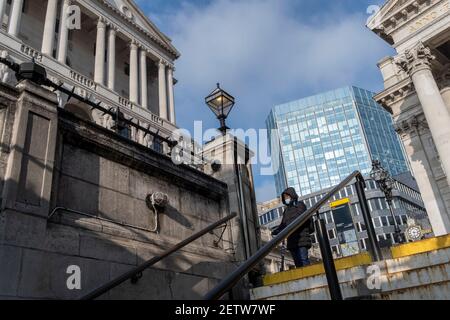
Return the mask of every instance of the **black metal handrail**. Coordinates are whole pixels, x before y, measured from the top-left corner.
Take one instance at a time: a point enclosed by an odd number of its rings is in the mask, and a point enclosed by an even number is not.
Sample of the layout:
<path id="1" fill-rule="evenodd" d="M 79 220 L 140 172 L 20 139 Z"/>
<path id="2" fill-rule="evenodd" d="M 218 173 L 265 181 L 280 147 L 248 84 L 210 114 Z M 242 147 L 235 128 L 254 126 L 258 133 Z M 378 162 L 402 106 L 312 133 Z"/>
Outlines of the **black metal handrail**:
<path id="1" fill-rule="evenodd" d="M 160 261 L 174 253 L 210 232 L 223 225 L 237 216 L 237 213 L 232 213 L 232 214 L 220 220 L 186 239 L 160 255 L 153 258 L 131 270 L 103 285 L 96 289 L 90 293 L 79 299 L 82 300 L 92 300 L 99 297 L 114 288 L 126 281 L 134 278 L 150 267 L 154 265 Z"/>
<path id="2" fill-rule="evenodd" d="M 353 179 L 357 178 L 357 184 L 362 185 L 364 179 L 362 175 L 359 171 L 355 171 L 334 188 L 314 205 L 303 214 L 301 215 L 269 242 L 260 249 L 251 257 L 246 261 L 208 293 L 204 297 L 205 300 L 215 300 L 219 299 L 227 292 L 232 289 L 235 284 L 239 282 L 241 278 L 245 276 L 249 272 L 266 256 L 283 241 L 304 225 L 307 222 L 339 191 L 350 183 Z"/>

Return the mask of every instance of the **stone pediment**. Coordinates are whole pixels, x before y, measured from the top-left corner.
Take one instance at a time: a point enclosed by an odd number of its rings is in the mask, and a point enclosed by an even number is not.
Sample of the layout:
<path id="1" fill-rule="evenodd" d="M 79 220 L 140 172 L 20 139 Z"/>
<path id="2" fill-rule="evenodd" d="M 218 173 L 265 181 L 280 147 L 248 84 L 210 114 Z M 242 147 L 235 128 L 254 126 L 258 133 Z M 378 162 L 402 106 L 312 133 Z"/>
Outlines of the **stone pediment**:
<path id="1" fill-rule="evenodd" d="M 377 13 L 372 16 L 367 25 L 371 30 L 375 29 L 379 27 L 381 23 L 385 21 L 395 14 L 399 9 L 403 7 L 406 3 L 411 2 L 411 0 L 388 0 L 381 8 Z"/>
<path id="2" fill-rule="evenodd" d="M 133 0 L 100 0 L 137 26 L 141 29 L 146 33 L 157 39 L 157 41 L 164 45 L 178 57 L 179 55 L 176 49 L 172 44 L 170 39 L 160 31 L 152 21 L 148 17 L 138 6 Z"/>
<path id="3" fill-rule="evenodd" d="M 449 0 L 390 0 L 385 3 L 383 7 L 378 10 L 368 21 L 367 26 L 370 29 L 392 45 L 401 41 L 425 26 L 430 24 L 434 20 L 438 19 L 445 14 L 448 14 L 450 2 Z"/>

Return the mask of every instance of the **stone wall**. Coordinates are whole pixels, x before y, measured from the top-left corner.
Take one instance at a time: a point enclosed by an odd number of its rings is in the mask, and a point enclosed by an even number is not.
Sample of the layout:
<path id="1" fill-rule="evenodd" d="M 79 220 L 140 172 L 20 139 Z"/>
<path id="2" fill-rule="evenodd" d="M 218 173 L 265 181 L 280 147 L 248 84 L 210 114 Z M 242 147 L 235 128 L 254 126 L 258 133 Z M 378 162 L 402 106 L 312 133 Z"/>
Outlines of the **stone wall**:
<path id="1" fill-rule="evenodd" d="M 167 157 L 121 137 L 106 129 L 80 119 L 57 107 L 56 97 L 53 93 L 27 82 L 23 82 L 16 88 L 0 86 L 0 113 L 1 145 L 0 162 L 2 205 L 0 219 L 0 298 L 23 299 L 74 299 L 87 293 L 140 263 L 153 257 L 230 213 L 227 185 L 203 173 L 186 166 L 177 166 Z M 126 282 L 101 298 L 108 299 L 199 299 L 235 267 L 234 244 L 229 227 L 217 247 L 214 243 L 222 230 L 207 235 L 146 271 L 137 285 Z M 159 233 L 151 232 L 155 225 L 155 214 L 146 206 L 145 197 L 154 192 L 165 192 L 169 197 L 169 204 L 166 210 L 159 214 Z M 81 269 L 81 290 L 69 290 L 66 282 L 70 275 L 66 270 L 73 264 Z"/>
<path id="2" fill-rule="evenodd" d="M 369 264 L 352 267 L 337 272 L 343 297 L 347 299 L 352 299 L 371 296 L 371 299 L 384 300 L 450 300 L 450 249 L 444 249 L 432 251 L 420 254 L 388 260 L 371 264 L 372 268 L 376 265 L 380 271 L 379 277 L 374 278 L 374 272 L 369 268 Z M 330 295 L 325 274 L 322 274 L 254 289 L 250 292 L 253 300 L 330 300 Z M 368 282 L 375 287 L 375 278 L 379 285 L 379 289 L 368 290 Z"/>

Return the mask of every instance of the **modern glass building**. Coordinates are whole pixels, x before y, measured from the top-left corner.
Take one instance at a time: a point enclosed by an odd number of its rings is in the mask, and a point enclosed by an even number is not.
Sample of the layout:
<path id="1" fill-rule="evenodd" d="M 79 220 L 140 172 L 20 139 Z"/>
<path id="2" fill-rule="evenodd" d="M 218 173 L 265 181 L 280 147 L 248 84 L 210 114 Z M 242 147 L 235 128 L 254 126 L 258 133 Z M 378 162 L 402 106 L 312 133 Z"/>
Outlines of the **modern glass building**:
<path id="1" fill-rule="evenodd" d="M 273 160 L 279 158 L 280 168 L 275 176 L 276 188 L 279 195 L 287 186 L 293 187 L 303 196 L 318 192 L 336 185 L 355 170 L 360 170 L 364 175 L 368 175 L 371 170 L 373 160 L 380 160 L 385 168 L 394 176 L 410 171 L 403 148 L 395 131 L 391 115 L 373 100 L 374 93 L 352 86 L 331 91 L 277 106 L 273 108 L 266 122 L 271 143 L 271 150 L 279 150 L 276 154 L 272 153 Z"/>
<path id="2" fill-rule="evenodd" d="M 386 247 L 386 241 L 389 246 L 396 243 L 394 235 L 395 231 L 395 223 L 399 226 L 402 232 L 405 232 L 410 222 L 421 227 L 426 238 L 433 236 L 430 223 L 417 184 L 411 175 L 407 173 L 395 177 L 393 208 L 395 215 L 396 223 L 391 214 L 384 195 L 378 188 L 376 182 L 369 178 L 366 179 L 367 190 L 366 195 L 370 212 L 378 241 Z M 331 202 L 322 207 L 319 211 L 324 215 L 328 237 L 335 258 L 353 255 L 368 250 L 368 234 L 354 183 L 350 184 L 341 190 L 333 197 Z M 269 207 L 262 207 L 258 213 L 260 226 L 273 230 L 280 225 L 285 207 L 278 199 Z M 309 209 L 313 206 L 332 189 L 327 189 L 300 198 Z M 321 256 L 316 234 L 313 234 L 313 246 L 311 256 L 317 258 Z M 340 205 L 334 206 L 335 201 Z M 341 227 L 345 223 L 345 228 Z"/>

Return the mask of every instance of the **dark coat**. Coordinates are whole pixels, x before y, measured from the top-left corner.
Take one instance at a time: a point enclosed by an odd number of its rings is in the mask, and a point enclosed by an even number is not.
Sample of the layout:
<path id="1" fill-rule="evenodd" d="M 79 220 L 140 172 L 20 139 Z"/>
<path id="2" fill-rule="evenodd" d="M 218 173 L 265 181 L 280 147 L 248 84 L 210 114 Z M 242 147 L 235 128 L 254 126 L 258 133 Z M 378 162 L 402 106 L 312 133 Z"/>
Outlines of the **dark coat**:
<path id="1" fill-rule="evenodd" d="M 283 215 L 282 221 L 278 228 L 273 232 L 273 235 L 277 235 L 288 226 L 297 218 L 302 214 L 308 210 L 304 202 L 298 200 L 298 196 L 294 188 L 288 188 L 281 195 L 283 203 L 286 205 L 283 198 L 284 195 L 287 194 L 293 199 L 293 202 L 285 208 Z M 288 237 L 287 242 L 287 249 L 290 250 L 295 249 L 298 247 L 304 247 L 308 249 L 312 247 L 312 239 L 311 234 L 314 233 L 314 224 L 311 218 L 304 226 L 295 231 L 292 235 Z"/>

